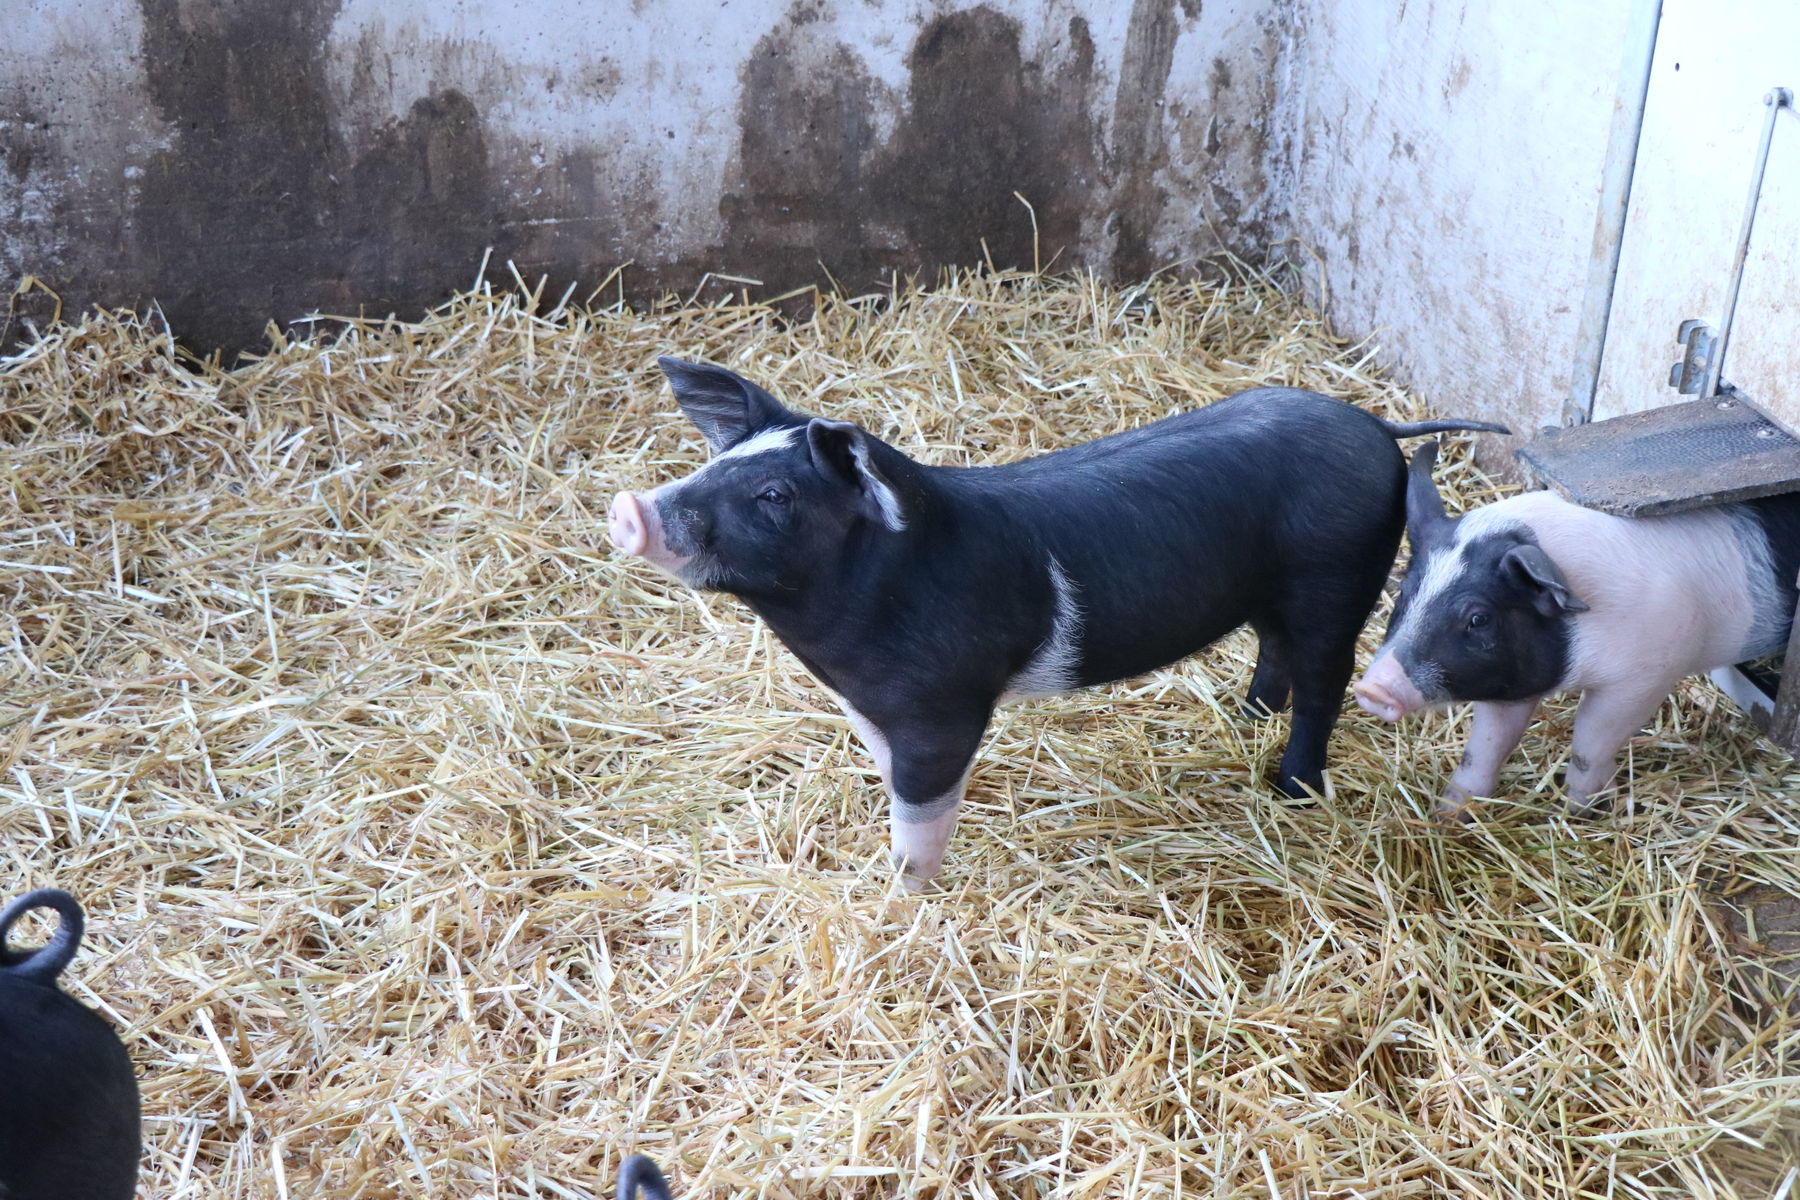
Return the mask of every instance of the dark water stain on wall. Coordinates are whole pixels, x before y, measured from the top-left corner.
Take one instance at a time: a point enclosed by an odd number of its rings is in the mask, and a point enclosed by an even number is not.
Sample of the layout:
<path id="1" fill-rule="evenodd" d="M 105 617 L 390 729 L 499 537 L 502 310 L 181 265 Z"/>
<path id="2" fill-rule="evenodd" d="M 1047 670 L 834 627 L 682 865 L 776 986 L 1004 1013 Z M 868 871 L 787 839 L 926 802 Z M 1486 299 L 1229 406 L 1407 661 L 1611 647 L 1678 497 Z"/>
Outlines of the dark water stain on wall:
<path id="1" fill-rule="evenodd" d="M 143 56 L 150 97 L 173 132 L 173 146 L 151 162 L 141 191 L 136 222 L 146 241 L 162 307 L 172 325 L 197 344 L 243 344 L 269 315 L 306 306 L 316 244 L 338 208 L 334 169 L 343 156 L 330 119 L 321 55 L 339 0 L 247 0 L 236 6 L 166 0 L 138 0 L 144 21 Z"/>
<path id="2" fill-rule="evenodd" d="M 151 99 L 173 133 L 173 145 L 148 167 L 135 214 L 157 299 L 178 334 L 195 346 L 238 348 L 256 343 L 266 322 L 316 309 L 339 312 L 413 310 L 421 296 L 443 295 L 468 277 L 472 264 L 498 231 L 480 117 L 469 99 L 451 89 L 416 101 L 406 118 L 376 132 L 371 144 L 355 157 L 341 138 L 325 75 L 325 45 L 342 0 L 138 0 L 144 23 L 142 54 Z"/>
<path id="3" fill-rule="evenodd" d="M 351 199 L 341 216 L 346 238 L 341 253 L 365 295 L 390 298 L 388 307 L 415 296 L 422 280 L 466 285 L 486 246 L 500 235 L 500 206 L 491 196 L 486 136 L 480 114 L 469 98 L 453 88 L 414 101 L 405 119 L 380 130 L 349 170 Z"/>
<path id="4" fill-rule="evenodd" d="M 776 291 L 822 282 L 821 264 L 839 284 L 859 290 L 888 275 L 983 261 L 984 253 L 998 266 L 1031 267 L 1035 258 L 1030 215 L 1014 192 L 1035 207 L 1044 261 L 1076 245 L 1097 178 L 1097 131 L 1089 114 L 1095 51 L 1084 21 L 1071 20 L 1065 59 L 1053 69 L 1023 57 L 1019 23 L 985 6 L 940 16 L 923 26 L 908 55 L 909 81 L 904 101 L 883 94 L 852 47 L 806 37 L 812 10 L 804 4 L 759 43 L 742 71 L 737 166 L 719 207 L 727 230 L 718 269 L 750 275 Z M 885 144 L 873 136 L 876 103 L 899 110 L 898 124 Z"/>
<path id="5" fill-rule="evenodd" d="M 7 128 L 9 135 L 0 147 L 0 163 L 15 180 L 22 181 L 28 177 L 35 163 L 45 156 L 49 142 L 48 122 L 45 115 L 32 108 L 21 105 L 8 114 Z"/>
<path id="6" fill-rule="evenodd" d="M 1025 196 L 1035 210 L 1045 259 L 1078 243 L 1084 209 L 1096 198 L 1098 131 L 1090 115 L 1094 82 L 1094 48 L 1085 23 L 1078 18 L 1068 24 L 1068 59 L 1055 69 L 1023 57 L 1017 21 L 984 6 L 938 17 L 927 24 L 912 48 L 906 111 L 876 174 L 881 207 L 906 230 L 908 247 L 926 263 L 980 262 L 984 245 L 997 266 L 1033 266 L 1031 220 L 1015 193 Z"/>
<path id="7" fill-rule="evenodd" d="M 805 9 L 760 40 L 741 69 L 740 132 L 736 171 L 719 203 L 725 230 L 724 245 L 713 261 L 716 269 L 757 278 L 771 294 L 816 282 L 822 261 L 827 268 L 861 280 L 878 256 L 878 248 L 869 244 L 867 163 L 873 148 L 875 86 L 854 50 L 834 43 L 819 49 L 796 34 L 796 24 L 811 23 Z"/>
<path id="8" fill-rule="evenodd" d="M 1163 265 L 1152 257 L 1149 242 L 1168 199 L 1156 176 L 1169 162 L 1164 140 L 1162 111 L 1179 28 L 1173 0 L 1136 0 L 1132 8 L 1114 106 L 1111 173 L 1123 181 L 1117 209 L 1117 238 L 1113 267 L 1122 276 L 1141 277 Z"/>
<path id="9" fill-rule="evenodd" d="M 31 106 L 55 100 L 50 88 L 0 77 L 0 104 L 26 117 L 0 129 L 0 217 L 35 224 L 14 241 L 8 266 L 46 276 L 73 306 L 156 301 L 190 347 L 235 350 L 260 346 L 268 320 L 290 321 L 310 311 L 412 316 L 468 283 L 488 247 L 499 280 L 509 258 L 528 279 L 550 276 L 550 296 L 571 282 L 584 296 L 620 265 L 632 303 L 691 292 L 708 273 L 761 280 L 758 296 L 834 281 L 856 291 L 948 265 L 1094 267 L 1115 277 L 1137 277 L 1165 266 L 1170 245 L 1205 253 L 1219 235 L 1202 216 L 1182 226 L 1204 192 L 1229 223 L 1240 195 L 1255 192 L 1257 99 L 1249 82 L 1234 84 L 1234 70 L 1219 60 L 1208 95 L 1168 97 L 1173 60 L 1201 0 L 1134 0 L 1122 45 L 1101 53 L 1081 15 L 1031 25 L 985 4 L 935 8 L 905 39 L 904 75 L 891 84 L 877 77 L 825 0 L 796 0 L 739 62 L 734 144 L 717 200 L 718 232 L 697 234 L 691 196 L 670 187 L 712 186 L 710 147 L 685 145 L 650 105 L 634 135 L 666 137 L 666 160 L 608 139 L 520 129 L 520 89 L 612 95 L 622 86 L 620 66 L 602 57 L 595 66 L 544 75 L 505 57 L 505 46 L 417 45 L 377 20 L 349 43 L 339 27 L 343 0 L 133 0 L 142 17 L 141 83 L 124 101 L 143 115 L 94 161 L 77 160 Z M 395 78 L 434 80 L 423 96 L 396 93 Z M 1238 80 L 1266 78 L 1273 42 Z M 1117 80 L 1098 64 L 1117 56 Z"/>

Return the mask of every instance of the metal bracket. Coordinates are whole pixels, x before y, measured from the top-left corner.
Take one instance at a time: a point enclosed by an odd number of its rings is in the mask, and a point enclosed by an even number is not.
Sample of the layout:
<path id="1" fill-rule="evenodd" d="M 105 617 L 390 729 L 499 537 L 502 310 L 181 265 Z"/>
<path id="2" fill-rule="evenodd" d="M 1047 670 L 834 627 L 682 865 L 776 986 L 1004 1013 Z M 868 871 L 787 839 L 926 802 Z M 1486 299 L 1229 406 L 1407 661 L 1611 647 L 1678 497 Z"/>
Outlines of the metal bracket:
<path id="1" fill-rule="evenodd" d="M 1721 372 L 1733 325 L 1769 156 L 1776 121 L 1784 108 L 1791 108 L 1794 100 L 1793 92 L 1785 87 L 1775 87 L 1765 94 L 1763 101 L 1768 110 L 1761 131 L 1748 194 L 1740 226 L 1721 324 L 1708 355 L 1709 363 L 1698 394 L 1703 398 L 1716 394 L 1720 389 Z"/>
<path id="2" fill-rule="evenodd" d="M 1703 321 L 1691 318 L 1681 322 L 1676 341 L 1686 348 L 1681 362 L 1672 365 L 1668 384 L 1680 393 L 1700 395 L 1710 367 L 1710 361 L 1717 342 L 1715 331 Z"/>

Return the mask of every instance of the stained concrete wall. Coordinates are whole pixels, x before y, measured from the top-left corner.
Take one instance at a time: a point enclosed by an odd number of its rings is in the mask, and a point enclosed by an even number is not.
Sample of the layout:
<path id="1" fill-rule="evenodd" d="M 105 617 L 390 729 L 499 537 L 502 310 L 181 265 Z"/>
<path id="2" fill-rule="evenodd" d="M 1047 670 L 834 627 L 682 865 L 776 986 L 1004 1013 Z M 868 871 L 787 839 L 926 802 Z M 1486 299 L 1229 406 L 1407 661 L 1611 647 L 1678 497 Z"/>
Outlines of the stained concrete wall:
<path id="1" fill-rule="evenodd" d="M 833 276 L 856 289 L 889 275 L 981 260 L 1030 266 L 1034 252 L 1031 222 L 1015 191 L 1035 206 L 1043 258 L 1128 278 L 1225 250 L 1256 260 L 1276 230 L 1281 207 L 1268 177 L 1287 5 L 1254 0 L 991 0 L 980 5 L 942 0 L 732 0 L 582 4 L 567 0 L 5 0 L 8 51 L 0 56 L 0 282 L 34 274 L 71 305 L 157 302 L 178 334 L 198 347 L 255 345 L 266 322 L 311 312 L 414 312 L 471 281 L 486 246 L 530 276 L 592 288 L 625 263 L 624 294 L 636 300 L 697 288 L 710 273 L 757 279 L 765 296 Z M 37 293 L 15 304 L 15 315 L 46 315 L 47 298 Z"/>
<path id="2" fill-rule="evenodd" d="M 72 304 L 158 302 L 178 333 L 197 346 L 253 346 L 266 320 L 329 312 L 413 313 L 470 281 L 486 246 L 530 277 L 592 289 L 623 264 L 625 297 L 725 288 L 718 275 L 761 281 L 751 292 L 769 296 L 831 277 L 853 290 L 946 264 L 1033 262 L 1032 226 L 1015 190 L 1035 207 L 1043 260 L 1129 279 L 1226 251 L 1260 262 L 1271 245 L 1295 261 L 1339 330 L 1377 339 L 1385 363 L 1443 410 L 1505 418 L 1523 433 L 1556 420 L 1568 390 L 1629 6 L 1646 0 L 1148 0 L 743 0 L 585 5 L 568 0 L 0 0 L 11 44 L 0 60 L 0 283 L 34 273 Z M 41 294 L 15 305 L 20 314 L 45 315 Z"/>
<path id="3" fill-rule="evenodd" d="M 1274 174 L 1296 260 L 1337 329 L 1378 342 L 1381 361 L 1443 411 L 1506 421 L 1522 436 L 1559 421 L 1579 350 L 1577 337 L 1630 5 L 1645 0 L 1510 0 L 1506 3 L 1450 0 L 1298 0 L 1279 93 L 1292 117 L 1283 159 Z M 1492 466 L 1507 461 L 1489 447 Z"/>

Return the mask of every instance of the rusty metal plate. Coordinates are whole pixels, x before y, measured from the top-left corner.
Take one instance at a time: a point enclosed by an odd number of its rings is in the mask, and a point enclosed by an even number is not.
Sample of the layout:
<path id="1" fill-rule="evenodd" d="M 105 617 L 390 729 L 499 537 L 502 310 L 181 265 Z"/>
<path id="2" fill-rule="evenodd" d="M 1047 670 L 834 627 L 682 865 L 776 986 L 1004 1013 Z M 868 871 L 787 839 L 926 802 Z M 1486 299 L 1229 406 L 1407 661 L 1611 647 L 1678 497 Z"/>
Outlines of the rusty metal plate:
<path id="1" fill-rule="evenodd" d="M 1542 481 L 1576 504 L 1621 516 L 1657 515 L 1800 490 L 1800 442 L 1741 397 L 1716 397 L 1629 414 L 1583 425 L 1545 431 L 1517 452 L 1517 457 Z"/>

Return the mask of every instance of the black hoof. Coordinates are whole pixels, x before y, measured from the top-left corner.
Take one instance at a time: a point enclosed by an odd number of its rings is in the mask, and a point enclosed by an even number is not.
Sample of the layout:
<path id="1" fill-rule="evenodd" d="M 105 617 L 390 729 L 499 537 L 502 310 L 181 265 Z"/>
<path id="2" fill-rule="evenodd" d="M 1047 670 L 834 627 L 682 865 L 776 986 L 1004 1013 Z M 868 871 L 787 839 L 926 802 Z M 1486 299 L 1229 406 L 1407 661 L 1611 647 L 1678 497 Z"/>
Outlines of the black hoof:
<path id="1" fill-rule="evenodd" d="M 1324 793 L 1322 776 L 1314 778 L 1298 778 L 1290 776 L 1278 776 L 1273 782 L 1273 786 L 1278 795 L 1292 802 L 1292 807 L 1315 807 Z"/>

